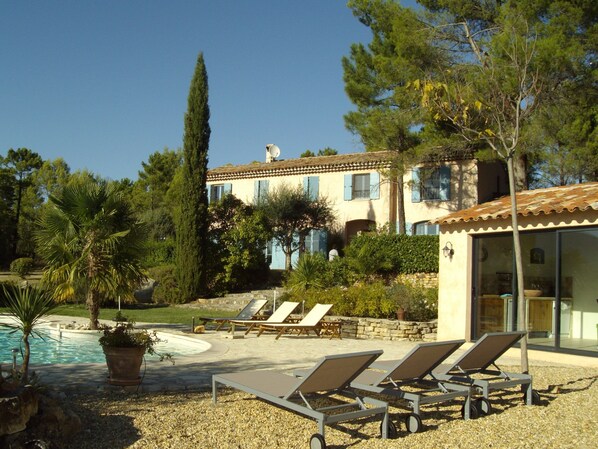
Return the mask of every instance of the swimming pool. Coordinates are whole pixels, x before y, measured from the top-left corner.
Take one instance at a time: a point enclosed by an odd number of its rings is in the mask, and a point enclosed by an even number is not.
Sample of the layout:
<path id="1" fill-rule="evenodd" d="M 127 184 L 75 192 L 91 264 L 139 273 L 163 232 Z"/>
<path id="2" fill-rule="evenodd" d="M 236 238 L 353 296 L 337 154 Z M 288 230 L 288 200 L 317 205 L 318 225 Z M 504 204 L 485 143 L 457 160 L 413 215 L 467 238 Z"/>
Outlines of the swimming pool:
<path id="1" fill-rule="evenodd" d="M 105 357 L 101 347 L 98 342 L 101 332 L 60 330 L 44 326 L 40 326 L 35 329 L 42 335 L 43 339 L 38 337 L 30 338 L 31 352 L 30 363 L 39 365 L 50 364 L 105 363 Z M 159 333 L 158 336 L 165 341 L 156 345 L 157 352 L 172 354 L 176 362 L 176 357 L 197 354 L 208 350 L 211 345 L 204 341 L 171 334 Z M 20 349 L 17 355 L 17 364 L 20 364 L 22 359 L 20 353 L 22 335 L 20 331 L 11 334 L 9 329 L 1 324 L 5 321 L 0 321 L 0 365 L 11 365 L 13 359 L 12 348 Z M 150 356 L 149 359 L 158 359 Z"/>

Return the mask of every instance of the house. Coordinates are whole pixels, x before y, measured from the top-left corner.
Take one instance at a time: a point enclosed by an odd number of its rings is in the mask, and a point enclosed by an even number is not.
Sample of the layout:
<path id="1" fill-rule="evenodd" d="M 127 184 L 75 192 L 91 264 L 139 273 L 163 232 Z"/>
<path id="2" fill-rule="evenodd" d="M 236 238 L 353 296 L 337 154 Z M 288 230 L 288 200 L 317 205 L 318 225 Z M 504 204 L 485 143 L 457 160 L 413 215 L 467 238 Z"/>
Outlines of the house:
<path id="1" fill-rule="evenodd" d="M 395 156 L 393 152 L 383 151 L 278 160 L 267 151 L 266 162 L 258 162 L 242 165 L 226 165 L 209 170 L 207 178 L 209 202 L 218 201 L 224 194 L 231 193 L 246 203 L 254 203 L 271 189 L 283 183 L 293 186 L 301 185 L 313 198 L 324 195 L 328 199 L 337 217 L 337 227 L 346 243 L 359 232 L 387 225 L 395 228 L 398 223 L 398 183 L 389 177 Z M 463 158 L 418 165 L 409 170 L 405 178 L 405 212 L 407 232 L 417 234 L 438 234 L 438 225 L 429 225 L 430 220 L 493 198 L 507 191 L 507 177 L 501 165 L 496 163 L 484 163 L 471 158 Z M 314 230 L 306 242 L 307 249 L 312 252 L 327 252 L 327 238 L 326 231 Z M 284 269 L 284 255 L 275 244 L 270 248 L 271 268 Z"/>
<path id="2" fill-rule="evenodd" d="M 517 206 L 524 274 L 524 286 L 530 347 L 565 352 L 598 355 L 598 277 L 596 273 L 598 258 L 598 182 L 568 186 L 517 192 Z M 447 248 L 440 257 L 439 278 L 439 310 L 438 339 L 477 339 L 487 332 L 515 330 L 517 321 L 517 301 L 511 218 L 511 198 L 507 196 L 438 218 L 434 222 L 440 225 L 440 248 Z"/>

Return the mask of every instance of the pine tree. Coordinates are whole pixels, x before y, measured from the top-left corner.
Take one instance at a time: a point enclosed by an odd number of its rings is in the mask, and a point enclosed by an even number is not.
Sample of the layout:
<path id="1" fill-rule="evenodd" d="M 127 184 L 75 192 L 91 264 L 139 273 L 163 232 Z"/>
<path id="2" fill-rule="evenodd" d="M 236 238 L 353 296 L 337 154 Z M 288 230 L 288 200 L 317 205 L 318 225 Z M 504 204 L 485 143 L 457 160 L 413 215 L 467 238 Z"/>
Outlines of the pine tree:
<path id="1" fill-rule="evenodd" d="M 181 196 L 181 212 L 177 225 L 177 269 L 180 290 L 184 300 L 194 299 L 206 292 L 206 283 L 208 212 L 208 203 L 206 186 L 209 140 L 210 136 L 208 94 L 208 80 L 203 56 L 201 52 L 198 57 L 193 78 L 191 82 L 188 100 L 188 107 L 185 117 L 183 152 L 183 170 Z"/>

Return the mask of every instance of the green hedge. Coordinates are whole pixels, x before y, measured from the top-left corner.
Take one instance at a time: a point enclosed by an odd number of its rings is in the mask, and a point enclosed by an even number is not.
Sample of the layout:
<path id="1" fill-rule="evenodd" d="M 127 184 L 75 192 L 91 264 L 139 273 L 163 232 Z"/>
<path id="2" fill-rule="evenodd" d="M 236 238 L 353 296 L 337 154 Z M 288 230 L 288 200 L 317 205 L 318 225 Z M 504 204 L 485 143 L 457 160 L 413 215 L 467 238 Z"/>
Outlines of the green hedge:
<path id="1" fill-rule="evenodd" d="M 355 269 L 367 275 L 372 274 L 385 274 L 438 273 L 439 237 L 435 236 L 420 235 L 414 236 L 379 233 L 364 233 L 352 239 L 350 244 L 346 249 L 346 256 L 350 265 Z"/>

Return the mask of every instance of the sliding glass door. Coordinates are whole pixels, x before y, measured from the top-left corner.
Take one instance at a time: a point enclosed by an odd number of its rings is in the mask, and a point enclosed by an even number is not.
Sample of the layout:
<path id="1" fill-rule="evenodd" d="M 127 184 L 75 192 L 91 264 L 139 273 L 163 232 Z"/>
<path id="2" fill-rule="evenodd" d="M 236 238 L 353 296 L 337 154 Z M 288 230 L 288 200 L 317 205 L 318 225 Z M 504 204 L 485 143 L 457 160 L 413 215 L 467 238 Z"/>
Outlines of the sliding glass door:
<path id="1" fill-rule="evenodd" d="M 524 276 L 524 293 L 526 300 L 527 329 L 530 345 L 568 350 L 598 351 L 598 274 L 596 270 L 598 263 L 598 228 L 521 233 L 521 240 Z M 517 330 L 517 298 L 512 239 L 511 233 L 505 233 L 478 237 L 474 241 L 474 277 L 472 295 L 472 337 L 476 339 L 488 332 Z"/>
<path id="2" fill-rule="evenodd" d="M 559 331 L 559 344 L 561 348 L 598 351 L 598 229 L 593 229 L 574 231 L 560 231 L 560 300 L 558 317 Z"/>

